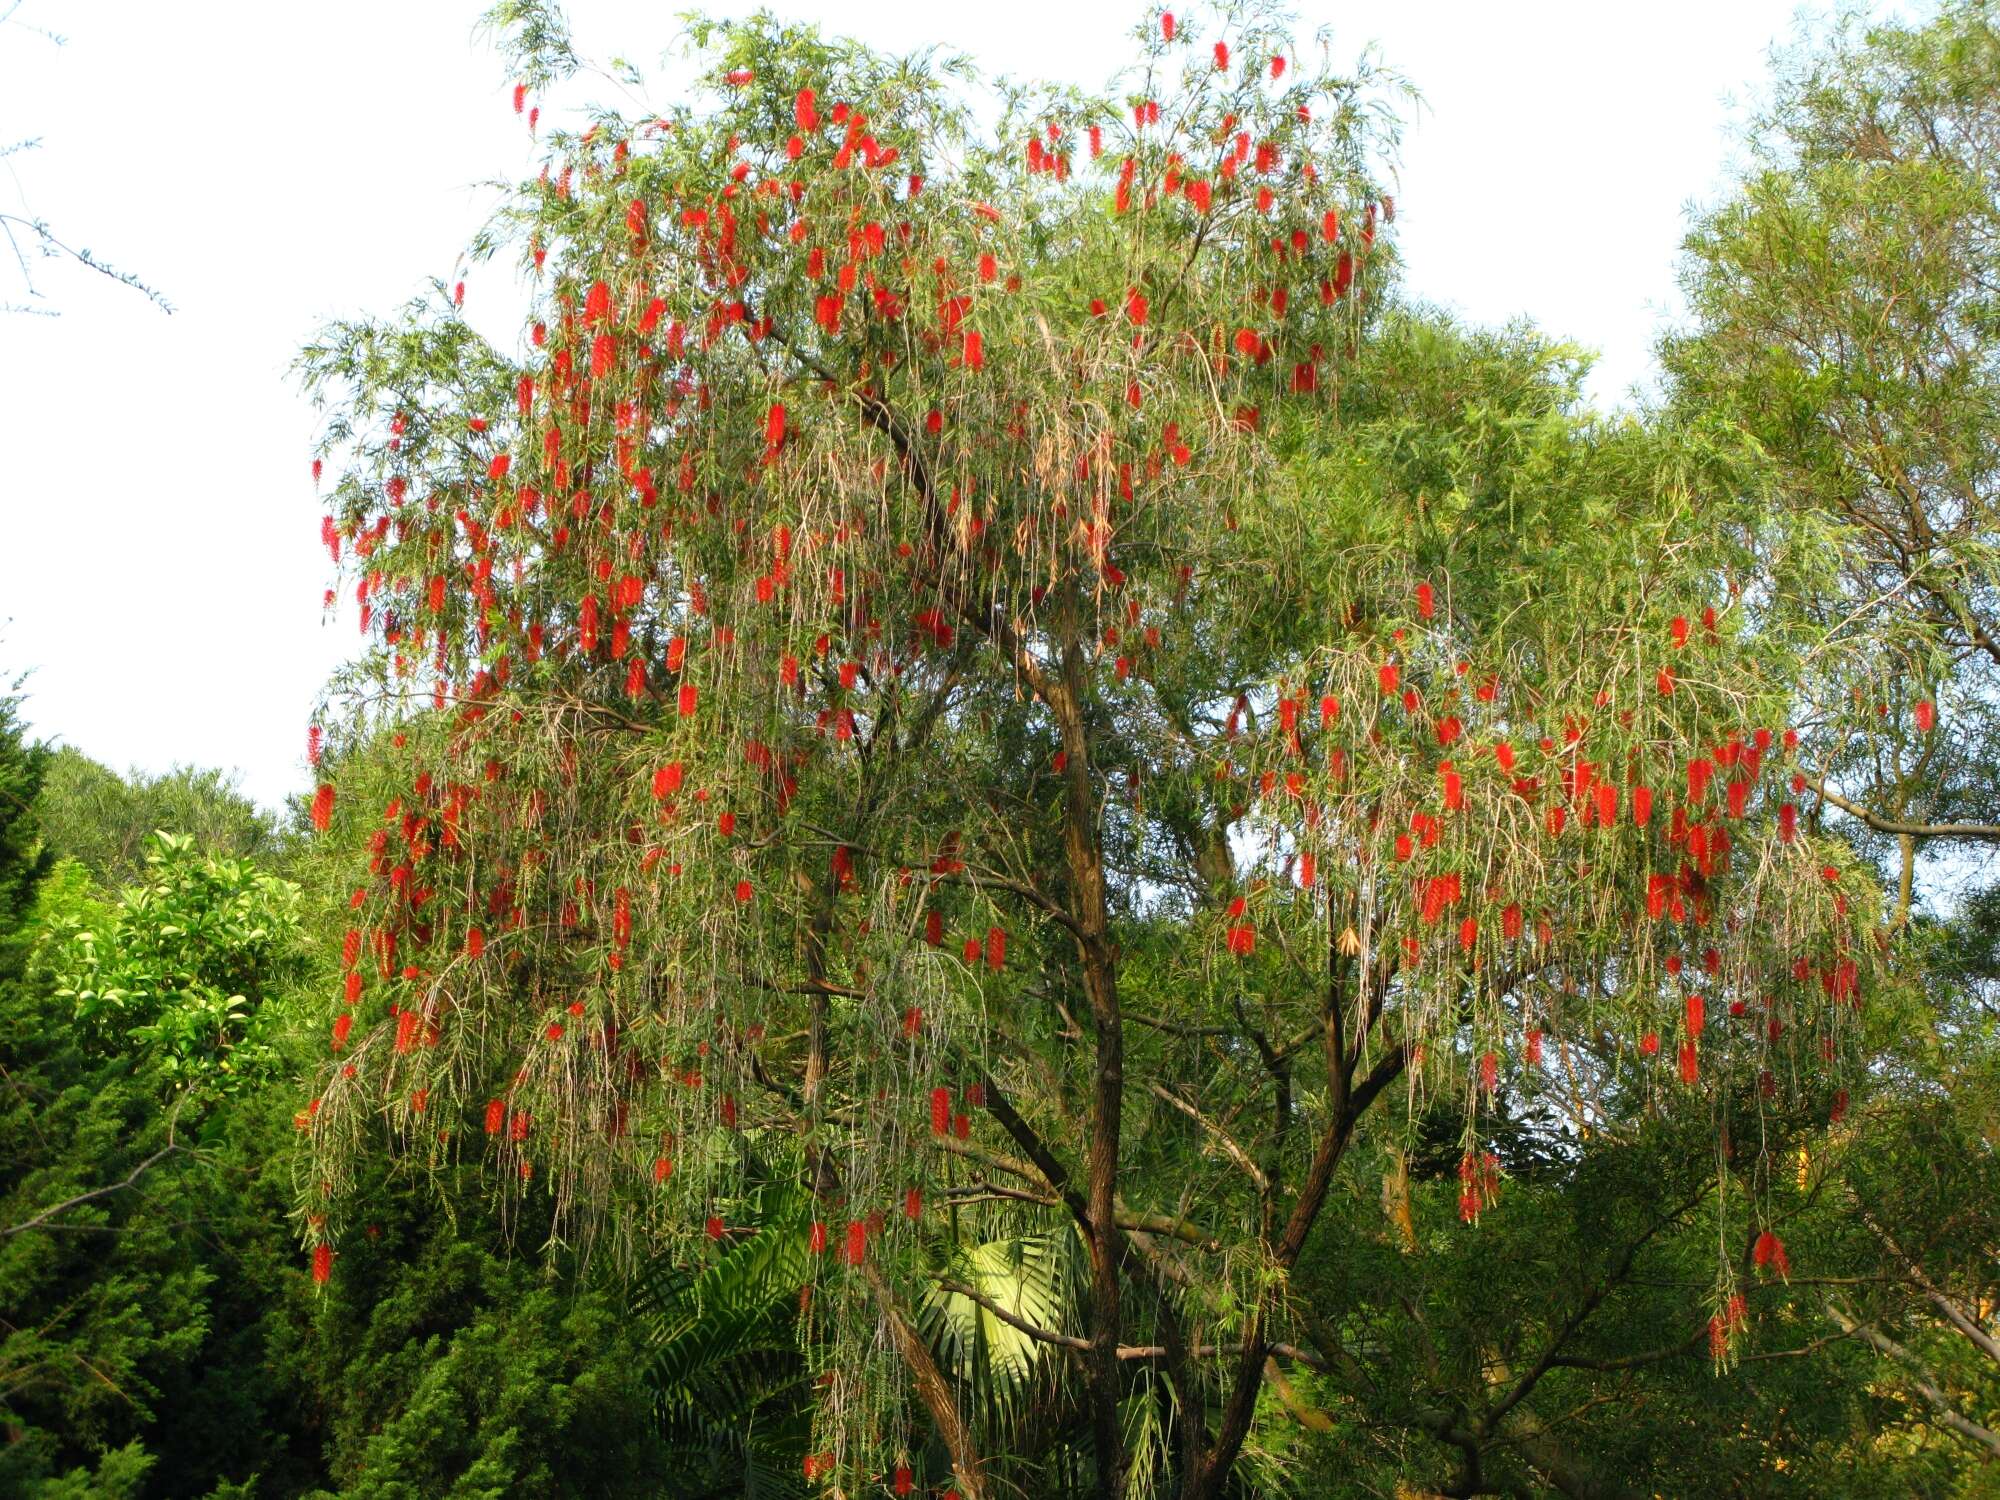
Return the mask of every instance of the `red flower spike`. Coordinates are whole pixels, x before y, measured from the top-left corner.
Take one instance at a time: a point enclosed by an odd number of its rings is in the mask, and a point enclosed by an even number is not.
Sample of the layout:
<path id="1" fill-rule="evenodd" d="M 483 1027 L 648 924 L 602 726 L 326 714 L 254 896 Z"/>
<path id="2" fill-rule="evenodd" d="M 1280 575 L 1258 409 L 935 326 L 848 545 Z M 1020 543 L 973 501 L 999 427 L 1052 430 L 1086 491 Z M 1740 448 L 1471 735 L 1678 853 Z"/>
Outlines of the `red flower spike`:
<path id="1" fill-rule="evenodd" d="M 329 1245 L 322 1243 L 314 1248 L 312 1262 L 312 1279 L 316 1285 L 323 1286 L 330 1280 L 333 1258 L 333 1253 Z"/>

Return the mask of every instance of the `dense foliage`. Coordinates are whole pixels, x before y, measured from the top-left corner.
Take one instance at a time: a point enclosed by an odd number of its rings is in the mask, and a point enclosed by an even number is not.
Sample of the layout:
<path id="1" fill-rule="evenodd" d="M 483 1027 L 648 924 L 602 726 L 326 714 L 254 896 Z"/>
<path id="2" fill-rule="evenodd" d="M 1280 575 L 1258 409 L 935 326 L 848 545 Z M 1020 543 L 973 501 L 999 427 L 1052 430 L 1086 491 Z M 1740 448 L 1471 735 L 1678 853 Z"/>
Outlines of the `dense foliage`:
<path id="1" fill-rule="evenodd" d="M 588 73 L 551 8 L 508 0 L 492 16 L 547 169 L 508 191 L 476 254 L 515 257 L 533 307 L 517 348 L 488 344 L 449 293 L 326 328 L 301 363 L 325 416 L 326 544 L 363 633 L 307 742 L 316 782 L 282 829 L 212 771 L 128 777 L 28 741 L 0 697 L 0 1493 L 54 1496 L 1017 1495 L 1987 1495 L 2000 1456 L 2000 885 L 1994 885 L 1995 317 L 2000 28 L 1986 0 L 1911 25 L 1836 24 L 1780 64 L 1740 184 L 1693 225 L 1660 409 L 1605 415 L 1582 397 L 1583 358 L 1531 330 L 1464 328 L 1402 286 L 1393 243 L 1394 80 L 1292 40 L 1271 13 L 1144 18 L 1138 62 L 1103 94 L 1006 86 L 990 134 L 962 61 L 887 57 L 771 19 L 690 23 L 689 103 L 634 115 L 574 104 Z"/>

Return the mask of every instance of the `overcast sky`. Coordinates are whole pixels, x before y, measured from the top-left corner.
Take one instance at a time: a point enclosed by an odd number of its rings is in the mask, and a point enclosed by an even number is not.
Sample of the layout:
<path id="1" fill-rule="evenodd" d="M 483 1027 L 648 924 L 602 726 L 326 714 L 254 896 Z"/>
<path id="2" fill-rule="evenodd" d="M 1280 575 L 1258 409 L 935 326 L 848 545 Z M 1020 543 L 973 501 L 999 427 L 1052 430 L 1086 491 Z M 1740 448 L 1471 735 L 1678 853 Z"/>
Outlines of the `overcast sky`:
<path id="1" fill-rule="evenodd" d="M 0 679 L 29 668 L 27 716 L 34 729 L 120 769 L 188 763 L 241 769 L 247 792 L 273 807 L 305 785 L 304 734 L 318 687 L 355 636 L 322 625 L 319 604 L 327 577 L 307 459 L 315 420 L 286 373 L 294 351 L 326 317 L 393 309 L 453 263 L 493 200 L 479 182 L 520 174 L 530 155 L 499 61 L 473 36 L 478 0 L 343 0 L 340 4 L 25 0 L 0 30 L 0 143 L 40 136 L 41 147 L 0 159 L 0 213 L 38 214 L 67 239 L 143 276 L 175 304 L 166 317 L 135 294 L 61 264 L 31 262 L 35 287 L 56 318 L 0 314 Z M 1730 123 L 1764 81 L 1770 47 L 1793 40 L 1801 15 L 1792 0 L 1520 0 L 1303 0 L 1299 32 L 1331 27 L 1337 55 L 1372 44 L 1427 100 L 1406 136 L 1396 230 L 1411 292 L 1485 323 L 1521 317 L 1600 352 L 1593 392 L 1609 404 L 1651 378 L 1651 341 L 1674 309 L 1673 266 L 1686 208 L 1720 192 L 1732 154 Z M 919 5 L 903 0 L 778 0 L 775 9 L 895 51 L 935 42 L 966 51 L 989 73 L 1048 73 L 1096 86 L 1142 12 L 1111 0 Z M 580 51 L 650 64 L 676 44 L 675 6 L 580 0 L 570 7 Z M 480 318 L 510 305 L 494 269 L 469 278 L 468 315 L 512 346 L 512 329 Z M 0 244 L 0 304 L 32 300 Z"/>

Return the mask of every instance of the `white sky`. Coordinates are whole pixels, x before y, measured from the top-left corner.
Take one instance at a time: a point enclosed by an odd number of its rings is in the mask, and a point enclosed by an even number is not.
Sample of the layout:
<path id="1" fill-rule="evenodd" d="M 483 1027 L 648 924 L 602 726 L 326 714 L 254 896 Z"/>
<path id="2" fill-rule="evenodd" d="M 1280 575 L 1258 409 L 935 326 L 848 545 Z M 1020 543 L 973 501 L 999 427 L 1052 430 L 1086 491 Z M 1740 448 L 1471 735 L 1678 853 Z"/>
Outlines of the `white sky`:
<path id="1" fill-rule="evenodd" d="M 246 791 L 269 806 L 306 786 L 305 729 L 318 686 L 354 638 L 352 619 L 323 627 L 318 603 L 328 578 L 306 457 L 314 418 L 286 375 L 294 350 L 326 317 L 394 309 L 452 263 L 492 200 L 479 181 L 520 174 L 530 155 L 498 60 L 471 36 L 479 1 L 27 0 L 0 32 L 0 143 L 40 135 L 42 149 L 0 161 L 0 212 L 33 211 L 70 241 L 142 274 L 178 307 L 167 318 L 133 293 L 52 261 L 32 266 L 54 318 L 0 315 L 0 680 L 32 667 L 26 713 L 33 727 L 120 769 L 188 762 L 243 770 Z M 1405 142 L 1397 227 L 1410 292 L 1487 323 L 1520 316 L 1602 352 L 1593 389 L 1607 403 L 1650 378 L 1652 338 L 1674 307 L 1673 263 L 1686 205 L 1715 197 L 1730 155 L 1730 104 L 1762 86 L 1769 46 L 1795 36 L 1794 0 L 1527 0 L 1510 6 L 1453 0 L 1299 0 L 1300 35 L 1330 25 L 1338 57 L 1372 41 L 1428 102 Z M 1096 86 L 1103 61 L 1127 58 L 1139 9 L 1101 0 L 1016 0 L 943 6 L 886 0 L 790 0 L 777 8 L 891 51 L 933 42 L 966 51 L 989 73 L 1046 70 Z M 629 56 L 647 70 L 676 40 L 675 6 L 577 0 L 569 7 L 582 53 Z M 495 268 L 468 278 L 468 313 L 506 305 Z M 11 257 L 0 245 L 0 303 L 27 300 Z"/>

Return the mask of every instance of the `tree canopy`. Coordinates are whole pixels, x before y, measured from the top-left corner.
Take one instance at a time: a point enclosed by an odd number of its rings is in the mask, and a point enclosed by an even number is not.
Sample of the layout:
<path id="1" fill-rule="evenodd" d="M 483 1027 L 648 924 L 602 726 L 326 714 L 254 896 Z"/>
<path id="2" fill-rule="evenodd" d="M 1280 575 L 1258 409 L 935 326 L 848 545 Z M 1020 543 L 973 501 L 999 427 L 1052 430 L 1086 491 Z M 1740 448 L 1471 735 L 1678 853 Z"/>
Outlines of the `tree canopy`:
<path id="1" fill-rule="evenodd" d="M 1739 503 L 1748 450 L 1701 428 L 1653 430 L 1578 413 L 1555 356 L 1489 361 L 1383 309 L 1394 268 L 1382 82 L 1246 11 L 1210 32 L 1155 14 L 1136 62 L 1101 98 L 1012 87 L 989 139 L 947 86 L 960 63 L 884 57 L 764 18 L 692 25 L 701 83 L 693 103 L 548 132 L 547 170 L 511 194 L 482 249 L 518 253 L 536 302 L 519 350 L 487 346 L 445 297 L 390 324 L 340 324 L 304 357 L 335 469 L 323 540 L 355 586 L 364 650 L 334 700 L 314 820 L 354 869 L 329 1061 L 310 1105 L 300 1208 L 321 1277 L 348 1229 L 342 1194 L 382 1128 L 419 1161 L 486 1160 L 499 1188 L 571 1241 L 731 1244 L 750 1193 L 773 1178 L 809 1186 L 806 1346 L 819 1380 L 809 1478 L 860 1484 L 917 1467 L 920 1410 L 961 1495 L 987 1494 L 998 1469 L 917 1329 L 925 1270 L 955 1245 L 1076 1232 L 1087 1284 L 1075 1333 L 958 1292 L 1035 1343 L 1079 1350 L 1086 1373 L 1079 1444 L 1106 1496 L 1145 1471 L 1192 1497 L 1225 1491 L 1291 1319 L 1288 1291 L 1360 1121 L 1378 1101 L 1455 1118 L 1460 1213 L 1476 1221 L 1502 1191 L 1490 1130 L 1504 1076 L 1532 1095 L 1552 1065 L 1590 1098 L 1706 1119 L 1733 1209 L 1713 1264 L 1708 1346 L 1726 1364 L 1746 1319 L 1737 1240 L 1760 1278 L 1787 1268 L 1769 1213 L 1768 1147 L 1843 1112 L 1845 1070 L 1880 963 L 1873 870 L 1798 818 L 1812 750 L 1795 723 L 1814 622 L 1757 607 L 1760 587 L 1819 561 L 1824 537 Z M 576 65 L 550 11 L 510 4 L 494 14 L 529 95 Z"/>

